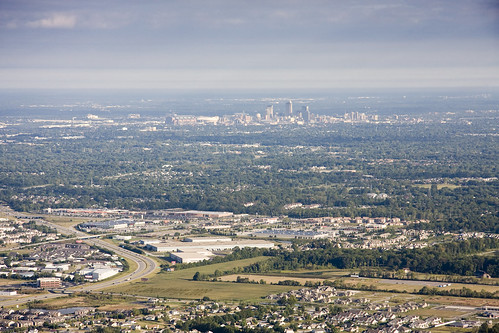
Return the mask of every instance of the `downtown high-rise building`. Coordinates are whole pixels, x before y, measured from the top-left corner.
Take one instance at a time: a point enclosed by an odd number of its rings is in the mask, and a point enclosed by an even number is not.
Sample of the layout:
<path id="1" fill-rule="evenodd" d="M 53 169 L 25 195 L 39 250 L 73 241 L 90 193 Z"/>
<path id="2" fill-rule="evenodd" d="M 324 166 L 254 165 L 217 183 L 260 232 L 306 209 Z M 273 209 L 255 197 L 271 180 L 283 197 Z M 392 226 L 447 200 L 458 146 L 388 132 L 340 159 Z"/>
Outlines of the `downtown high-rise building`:
<path id="1" fill-rule="evenodd" d="M 269 120 L 273 119 L 274 116 L 273 111 L 273 105 L 269 105 L 268 107 L 267 105 L 266 111 L 265 120 Z"/>
<path id="2" fill-rule="evenodd" d="M 291 116 L 293 113 L 292 101 L 288 101 L 286 104 L 286 114 L 287 116 Z"/>

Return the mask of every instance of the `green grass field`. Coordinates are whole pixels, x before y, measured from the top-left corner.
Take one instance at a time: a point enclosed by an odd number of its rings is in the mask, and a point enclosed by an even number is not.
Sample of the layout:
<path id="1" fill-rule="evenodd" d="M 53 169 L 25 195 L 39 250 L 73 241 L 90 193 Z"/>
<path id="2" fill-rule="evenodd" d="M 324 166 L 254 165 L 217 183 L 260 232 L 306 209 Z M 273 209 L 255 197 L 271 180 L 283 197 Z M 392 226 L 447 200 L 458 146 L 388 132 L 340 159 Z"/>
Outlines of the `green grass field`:
<path id="1" fill-rule="evenodd" d="M 442 184 L 436 184 L 438 189 L 446 188 L 453 189 L 461 187 L 460 185 L 448 184 L 449 183 L 444 183 Z M 422 188 L 426 188 L 429 189 L 434 184 L 415 184 L 414 186 Z"/>
<path id="2" fill-rule="evenodd" d="M 376 286 L 380 289 L 404 292 L 414 292 L 426 285 L 433 286 L 439 283 L 420 281 L 400 280 L 387 282 L 372 278 L 352 278 L 348 276 L 355 272 L 351 270 L 330 269 L 313 271 L 309 270 L 293 271 L 285 271 L 254 275 L 248 274 L 235 274 L 221 277 L 219 282 L 203 281 L 193 281 L 192 278 L 197 271 L 203 274 L 213 274 L 216 270 L 225 271 L 240 267 L 244 267 L 259 261 L 268 259 L 264 257 L 253 258 L 224 263 L 208 265 L 180 270 L 169 273 L 163 272 L 151 277 L 148 281 L 134 282 L 107 290 L 107 291 L 133 295 L 138 295 L 154 297 L 189 299 L 200 299 L 206 297 L 217 300 L 239 300 L 256 301 L 269 294 L 278 293 L 292 289 L 292 287 L 275 285 L 270 284 L 285 280 L 295 280 L 303 284 L 307 281 L 314 282 L 342 279 L 344 283 L 353 286 L 359 284 Z M 490 292 L 497 292 L 497 286 L 453 283 L 449 286 L 441 289 L 460 289 L 464 287 L 478 291 L 483 289 Z M 238 275 L 256 281 L 265 280 L 267 285 L 234 283 Z"/>
<path id="3" fill-rule="evenodd" d="M 1 277 L 3 278 L 0 278 L 0 284 L 1 286 L 8 285 L 14 285 L 21 284 L 25 282 L 24 280 L 17 279 L 13 279 L 5 278 Z"/>
<path id="4" fill-rule="evenodd" d="M 44 220 L 51 222 L 64 227 L 72 227 L 76 225 L 84 222 L 93 221 L 103 220 L 102 218 L 98 218 L 78 217 L 65 216 L 49 215 L 42 215 Z"/>
<path id="5" fill-rule="evenodd" d="M 107 289 L 107 292 L 166 298 L 191 299 L 199 299 L 206 297 L 215 300 L 260 301 L 263 296 L 275 293 L 279 293 L 293 289 L 293 287 L 272 285 L 246 284 L 238 284 L 230 282 L 221 282 L 193 281 L 192 278 L 197 271 L 203 274 L 212 274 L 217 270 L 224 271 L 239 267 L 244 267 L 259 261 L 268 259 L 264 257 L 252 258 L 223 263 L 184 269 L 169 273 L 163 272 L 152 277 L 147 281 L 133 282 L 128 285 Z"/>
<path id="6" fill-rule="evenodd" d="M 343 277 L 348 277 L 352 274 L 358 274 L 359 269 L 328 269 L 324 270 L 305 270 L 287 271 L 273 272 L 265 275 L 279 276 L 293 278 L 314 279 L 337 279 Z M 451 289 L 457 285 L 460 288 L 465 287 L 475 290 L 479 290 L 484 289 L 488 291 L 495 291 L 487 286 L 489 285 L 498 290 L 497 284 L 499 283 L 499 278 L 491 278 L 489 279 L 477 279 L 480 285 L 466 284 L 456 283 L 452 282 Z M 416 279 L 424 281 L 444 281 L 448 276 L 444 275 L 420 273 L 414 272 Z M 494 250 L 485 252 L 484 255 L 494 256 L 496 250 Z M 405 280 L 401 280 L 402 283 Z M 479 289 L 475 289 L 476 286 Z"/>
<path id="7" fill-rule="evenodd" d="M 121 307 L 125 307 L 130 304 L 136 301 L 135 298 L 118 296 L 116 295 L 88 294 L 79 293 L 69 297 L 65 296 L 44 301 L 36 304 L 41 308 L 48 309 L 59 309 L 73 307 L 97 307 L 113 305 L 117 305 Z"/>

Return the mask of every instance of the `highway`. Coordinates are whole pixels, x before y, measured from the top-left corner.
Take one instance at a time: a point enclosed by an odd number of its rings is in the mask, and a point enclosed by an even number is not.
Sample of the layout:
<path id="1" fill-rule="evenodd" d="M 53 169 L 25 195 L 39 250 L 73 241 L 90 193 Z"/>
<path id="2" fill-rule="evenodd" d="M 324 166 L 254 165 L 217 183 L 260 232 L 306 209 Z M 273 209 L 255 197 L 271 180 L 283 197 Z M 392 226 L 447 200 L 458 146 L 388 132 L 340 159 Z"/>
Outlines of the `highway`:
<path id="1" fill-rule="evenodd" d="M 66 289 L 66 292 L 92 292 L 134 281 L 144 278 L 158 269 L 158 265 L 156 261 L 147 256 L 132 252 L 98 238 L 88 238 L 83 242 L 113 251 L 117 255 L 127 259 L 135 263 L 138 267 L 133 271 L 127 273 L 116 278 L 111 278 L 102 282 L 90 283 Z M 0 306 L 5 307 L 9 307 L 23 304 L 31 301 L 44 300 L 59 297 L 63 297 L 65 294 L 50 293 L 50 294 L 19 296 L 6 299 L 0 301 Z M 88 235 L 80 231 L 70 228 L 65 227 L 43 220 L 38 220 L 37 222 L 56 229 L 62 234 L 69 235 L 73 235 L 78 238 L 84 238 Z"/>

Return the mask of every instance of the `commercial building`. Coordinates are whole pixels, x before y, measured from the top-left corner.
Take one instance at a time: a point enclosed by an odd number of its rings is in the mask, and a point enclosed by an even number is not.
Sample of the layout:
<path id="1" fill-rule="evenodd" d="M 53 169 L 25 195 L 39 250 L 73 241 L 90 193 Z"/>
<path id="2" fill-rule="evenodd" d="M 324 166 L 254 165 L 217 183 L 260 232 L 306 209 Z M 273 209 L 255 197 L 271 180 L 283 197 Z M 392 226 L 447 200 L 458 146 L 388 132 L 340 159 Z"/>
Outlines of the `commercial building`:
<path id="1" fill-rule="evenodd" d="M 288 101 L 286 104 L 286 114 L 287 116 L 291 116 L 293 113 L 292 101 Z"/>
<path id="2" fill-rule="evenodd" d="M 265 121 L 266 120 L 268 121 L 273 119 L 274 118 L 273 105 L 270 105 L 266 107 Z"/>
<path id="3" fill-rule="evenodd" d="M 316 239 L 325 238 L 329 237 L 329 234 L 321 232 L 302 230 L 277 229 L 267 229 L 265 230 L 257 231 L 250 234 L 250 236 L 257 237 L 265 237 L 282 238 L 305 239 Z"/>
<path id="4" fill-rule="evenodd" d="M 62 284 L 61 285 L 61 280 L 60 278 L 52 277 L 46 277 L 44 278 L 38 278 L 37 281 L 37 287 L 42 288 L 60 288 Z"/>
<path id="5" fill-rule="evenodd" d="M 168 210 L 156 211 L 155 210 L 154 215 L 158 216 L 162 216 L 174 219 L 178 219 L 201 218 L 215 218 L 213 219 L 229 217 L 233 216 L 233 212 L 204 211 L 190 210 L 186 211 L 178 209 L 166 209 Z"/>
<path id="6" fill-rule="evenodd" d="M 133 211 L 118 209 L 102 209 L 80 208 L 59 208 L 55 209 L 51 208 L 48 208 L 44 210 L 48 214 L 58 215 L 75 216 L 101 217 L 135 216 L 136 215 L 141 216 L 146 213 L 143 211 Z"/>
<path id="7" fill-rule="evenodd" d="M 100 221 L 90 222 L 86 222 L 79 225 L 80 228 L 87 229 L 124 229 L 128 227 L 134 227 L 136 223 L 134 220 L 126 219 L 119 219 L 121 220 Z"/>
<path id="8" fill-rule="evenodd" d="M 190 252 L 179 252 L 171 253 L 170 256 L 171 259 L 179 263 L 190 263 L 202 261 L 211 259 L 214 255 L 212 252 L 208 251 L 198 250 L 200 251 Z"/>
<path id="9" fill-rule="evenodd" d="M 196 125 L 197 123 L 197 119 L 195 116 L 189 115 L 178 115 L 174 114 L 176 115 L 171 115 L 166 117 L 166 124 L 173 125 Z"/>
<path id="10" fill-rule="evenodd" d="M 98 268 L 100 269 L 96 269 L 91 273 L 92 277 L 92 280 L 97 281 L 103 280 L 110 277 L 115 275 L 119 273 L 119 270 L 115 269 L 107 268 Z"/>
<path id="11" fill-rule="evenodd" d="M 115 275 L 119 273 L 119 270 L 115 268 L 106 268 L 100 267 L 102 268 L 88 268 L 80 270 L 79 274 L 85 277 L 86 279 L 96 281 L 104 280 L 105 279 Z"/>
<path id="12" fill-rule="evenodd" d="M 157 239 L 142 239 L 138 242 L 142 245 L 156 244 L 161 243 L 161 240 Z"/>
<path id="13" fill-rule="evenodd" d="M 147 244 L 146 249 L 156 252 L 175 252 L 179 251 L 186 252 L 193 252 L 201 250 L 214 251 L 230 250 L 236 247 L 242 248 L 246 247 L 265 248 L 273 248 L 274 244 L 268 241 L 254 240 L 236 240 L 234 241 L 229 239 L 226 241 L 195 242 L 186 242 L 172 241 L 155 244 Z"/>
<path id="14" fill-rule="evenodd" d="M 198 237 L 194 238 L 186 238 L 183 240 L 184 242 L 201 243 L 221 242 L 231 242 L 232 240 L 231 238 L 225 237 Z"/>
<path id="15" fill-rule="evenodd" d="M 131 240 L 132 238 L 132 236 L 128 235 L 115 235 L 114 234 L 113 239 L 120 240 Z"/>

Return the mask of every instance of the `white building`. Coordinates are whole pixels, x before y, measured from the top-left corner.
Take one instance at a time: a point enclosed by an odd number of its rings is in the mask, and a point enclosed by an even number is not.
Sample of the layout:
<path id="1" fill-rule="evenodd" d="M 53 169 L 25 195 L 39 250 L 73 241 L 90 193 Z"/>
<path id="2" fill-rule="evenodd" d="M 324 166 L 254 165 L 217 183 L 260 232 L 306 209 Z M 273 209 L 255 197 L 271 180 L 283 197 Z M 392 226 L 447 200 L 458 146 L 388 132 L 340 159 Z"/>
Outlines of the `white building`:
<path id="1" fill-rule="evenodd" d="M 119 273 L 120 272 L 116 269 L 106 268 L 101 268 L 93 270 L 91 274 L 94 281 L 98 281 L 103 280 L 110 277 L 115 275 Z"/>
<path id="2" fill-rule="evenodd" d="M 286 115 L 291 116 L 293 113 L 292 101 L 288 101 L 286 104 Z"/>
<path id="3" fill-rule="evenodd" d="M 185 237 L 184 242 L 201 243 L 220 242 L 231 242 L 232 240 L 231 238 L 223 237 L 198 237 L 194 238 L 186 238 Z"/>
<path id="4" fill-rule="evenodd" d="M 153 244 L 157 244 L 161 243 L 161 240 L 157 239 L 141 239 L 139 242 L 140 244 L 145 245 Z"/>
<path id="5" fill-rule="evenodd" d="M 191 252 L 181 252 L 171 253 L 170 255 L 171 259 L 176 261 L 179 263 L 188 263 L 197 262 L 210 259 L 215 255 L 211 252 L 209 251 L 205 251 L 199 250 L 201 251 Z"/>
<path id="6" fill-rule="evenodd" d="M 228 241 L 194 242 L 183 242 L 173 241 L 156 244 L 150 244 L 146 246 L 146 249 L 157 252 L 177 252 L 175 251 L 192 252 L 202 250 L 213 251 L 230 250 L 236 247 L 242 248 L 246 247 L 267 248 L 273 248 L 274 244 L 273 242 L 258 240 L 237 240 L 233 241 L 229 239 Z"/>

